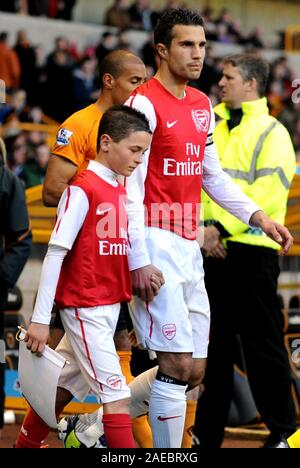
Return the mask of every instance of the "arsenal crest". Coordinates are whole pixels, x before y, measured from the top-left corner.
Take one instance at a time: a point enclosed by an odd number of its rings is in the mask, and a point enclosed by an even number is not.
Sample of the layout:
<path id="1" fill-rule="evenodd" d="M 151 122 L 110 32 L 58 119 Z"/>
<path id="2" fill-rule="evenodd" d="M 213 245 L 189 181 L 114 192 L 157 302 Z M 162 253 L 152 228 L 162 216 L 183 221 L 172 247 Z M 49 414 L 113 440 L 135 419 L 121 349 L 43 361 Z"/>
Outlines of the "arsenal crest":
<path id="1" fill-rule="evenodd" d="M 206 110 L 192 110 L 191 115 L 192 113 L 192 118 L 198 132 L 207 132 L 209 127 L 209 112 Z"/>
<path id="2" fill-rule="evenodd" d="M 117 375 L 112 375 L 107 379 L 107 383 L 109 387 L 116 389 L 121 389 L 122 387 L 122 382 L 119 376 Z"/>
<path id="3" fill-rule="evenodd" d="M 162 328 L 162 330 L 163 334 L 166 339 L 171 340 L 175 337 L 176 333 L 176 325 L 174 324 L 165 324 Z"/>

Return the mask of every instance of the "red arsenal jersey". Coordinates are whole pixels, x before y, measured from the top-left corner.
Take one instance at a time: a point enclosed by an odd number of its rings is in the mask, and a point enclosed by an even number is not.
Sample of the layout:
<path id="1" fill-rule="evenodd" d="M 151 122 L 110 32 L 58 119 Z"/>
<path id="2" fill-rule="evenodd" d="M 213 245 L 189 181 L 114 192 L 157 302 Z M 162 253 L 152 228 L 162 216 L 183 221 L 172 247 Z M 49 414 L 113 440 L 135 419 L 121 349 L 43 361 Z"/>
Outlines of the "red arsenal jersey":
<path id="1" fill-rule="evenodd" d="M 156 121 L 149 157 L 145 187 L 144 203 L 146 212 L 145 221 L 146 225 L 170 230 L 186 238 L 195 239 L 199 222 L 200 201 L 202 182 L 203 159 L 211 118 L 211 108 L 209 100 L 206 95 L 191 87 L 187 87 L 185 97 L 180 100 L 170 93 L 157 79 L 153 79 L 139 87 L 129 100 L 129 104 L 134 108 L 136 96 L 145 96 L 145 106 L 152 106 Z M 139 110 L 143 111 L 141 104 L 141 99 L 139 99 Z"/>
<path id="2" fill-rule="evenodd" d="M 70 249 L 63 263 L 56 293 L 55 301 L 59 308 L 76 307 L 89 307 L 112 304 L 131 300 L 131 285 L 127 255 L 127 249 L 128 237 L 127 233 L 126 192 L 123 186 L 117 182 L 115 187 L 104 180 L 91 170 L 87 170 L 78 175 L 70 187 L 61 218 L 57 222 L 56 227 L 51 239 L 51 243 L 64 246 Z M 72 231 L 72 224 L 76 225 L 76 196 L 80 201 L 84 196 L 87 212 L 85 218 L 72 247 L 68 245 L 68 238 L 72 237 L 68 230 Z M 77 205 L 77 216 L 81 206 L 81 201 Z M 73 214 L 68 219 L 68 210 L 72 210 Z M 69 219 L 67 223 L 63 220 Z"/>

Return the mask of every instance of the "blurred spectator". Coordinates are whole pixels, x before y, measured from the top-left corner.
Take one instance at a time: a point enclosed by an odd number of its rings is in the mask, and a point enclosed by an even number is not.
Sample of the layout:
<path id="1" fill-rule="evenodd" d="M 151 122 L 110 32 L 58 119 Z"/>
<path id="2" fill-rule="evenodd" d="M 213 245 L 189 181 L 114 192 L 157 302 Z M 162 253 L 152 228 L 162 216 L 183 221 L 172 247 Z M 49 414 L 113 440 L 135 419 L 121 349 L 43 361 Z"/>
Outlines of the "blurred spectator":
<path id="1" fill-rule="evenodd" d="M 293 77 L 293 73 L 291 69 L 288 64 L 287 58 L 285 56 L 281 56 L 275 60 L 271 67 L 270 78 L 268 88 L 268 93 L 267 95 L 269 103 L 271 107 L 271 112 L 273 116 L 277 117 L 284 108 L 286 100 L 291 99 L 291 95 L 293 91 L 292 85 Z"/>
<path id="2" fill-rule="evenodd" d="M 211 46 L 207 46 L 206 50 L 206 54 L 204 62 L 202 71 L 199 79 L 195 82 L 191 82 L 191 85 L 197 88 L 206 94 L 209 95 L 211 91 L 212 86 L 217 85 L 222 77 L 222 73 L 221 69 L 217 67 L 216 62 L 213 56 L 213 49 Z"/>
<path id="3" fill-rule="evenodd" d="M 71 21 L 72 17 L 72 11 L 76 3 L 76 0 L 49 0 L 48 13 L 49 16 L 54 18 Z"/>
<path id="4" fill-rule="evenodd" d="M 46 84 L 46 93 L 44 97 L 44 112 L 48 115 L 59 122 L 63 121 L 72 113 L 72 76 L 73 62 L 67 52 L 62 50 L 58 50 L 52 56 L 46 68 L 47 81 Z"/>
<path id="5" fill-rule="evenodd" d="M 282 89 L 279 82 L 277 81 L 272 81 L 269 86 L 269 89 L 267 97 L 271 112 L 270 112 L 272 116 L 276 117 L 280 114 L 284 107 L 283 100 L 284 102 L 284 98 L 283 94 Z"/>
<path id="6" fill-rule="evenodd" d="M 58 36 L 55 40 L 55 45 L 54 49 L 49 55 L 47 59 L 47 66 L 51 66 L 55 61 L 55 57 L 57 52 L 64 52 L 66 55 L 67 60 L 67 64 L 70 68 L 74 66 L 74 59 L 71 54 L 70 51 L 71 46 L 69 41 L 66 37 L 62 36 Z"/>
<path id="7" fill-rule="evenodd" d="M 219 22 L 216 27 L 216 31 L 217 41 L 224 44 L 229 44 L 233 42 L 229 35 L 227 26 L 225 23 Z"/>
<path id="8" fill-rule="evenodd" d="M 165 10 L 170 9 L 177 8 L 178 6 L 178 1 L 176 0 L 165 0 L 165 4 L 158 10 L 156 10 L 152 11 L 151 15 L 151 19 L 153 26 L 154 27 L 156 23 L 161 16 Z"/>
<path id="9" fill-rule="evenodd" d="M 225 43 L 239 43 L 242 41 L 243 37 L 239 20 L 238 19 L 232 20 L 231 17 L 231 11 L 225 8 L 221 10 L 219 18 L 215 21 L 216 27 L 217 37 L 217 41 Z"/>
<path id="10" fill-rule="evenodd" d="M 248 37 L 243 39 L 240 43 L 247 45 L 250 45 L 256 48 L 260 49 L 265 47 L 264 42 L 262 38 L 262 32 L 261 28 L 257 27 L 256 27 L 252 33 L 250 33 Z"/>
<path id="11" fill-rule="evenodd" d="M 165 4 L 162 9 L 162 11 L 164 11 L 168 9 L 171 9 L 178 8 L 178 0 L 165 0 Z"/>
<path id="12" fill-rule="evenodd" d="M 211 7 L 207 7 L 203 10 L 202 15 L 205 26 L 205 32 L 207 40 L 211 40 L 214 41 L 217 39 L 216 31 L 216 27 L 215 23 L 213 19 L 213 10 Z"/>
<path id="13" fill-rule="evenodd" d="M 235 43 L 240 44 L 244 39 L 243 32 L 242 34 L 241 27 L 241 23 L 239 19 L 235 18 L 236 19 L 233 19 L 229 28 L 229 35 L 231 39 L 232 42 Z M 259 34 L 259 31 L 257 27 L 257 34 Z"/>
<path id="14" fill-rule="evenodd" d="M 18 176 L 22 173 L 23 166 L 26 162 L 27 158 L 27 152 L 26 139 L 24 134 L 19 133 L 19 136 L 13 137 L 6 139 L 7 148 L 8 156 L 7 161 L 9 167 L 14 174 Z"/>
<path id="15" fill-rule="evenodd" d="M 36 149 L 41 145 L 45 144 L 46 138 L 46 134 L 42 132 L 33 130 L 29 132 L 28 132 L 26 136 L 26 159 L 27 161 L 32 160 L 35 158 L 36 153 Z"/>
<path id="16" fill-rule="evenodd" d="M 116 35 L 108 31 L 107 31 L 103 33 L 103 34 L 100 41 L 96 47 L 96 56 L 99 64 L 100 64 L 107 54 L 115 50 L 117 42 L 117 38 Z"/>
<path id="17" fill-rule="evenodd" d="M 37 185 L 43 184 L 45 176 L 50 155 L 50 151 L 48 145 L 43 142 L 36 147 L 34 157 L 30 159 L 24 164 L 21 172 L 18 176 L 24 181 L 26 189 Z"/>
<path id="18" fill-rule="evenodd" d="M 0 108 L 0 123 L 5 124 L 10 124 L 14 121 L 18 122 L 22 119 L 22 115 L 24 111 L 26 104 L 26 92 L 20 89 L 18 90 L 14 90 L 9 98 L 8 103 Z"/>
<path id="19" fill-rule="evenodd" d="M 217 20 L 216 21 L 216 25 L 223 25 L 228 32 L 229 32 L 232 23 L 231 18 L 231 13 L 229 9 L 225 8 L 223 8 L 222 10 L 221 8 L 220 14 Z"/>
<path id="20" fill-rule="evenodd" d="M 17 33 L 17 41 L 14 49 L 18 57 L 20 63 L 21 69 L 20 87 L 26 91 L 27 95 L 27 101 L 29 105 L 35 104 L 36 89 L 38 81 L 37 59 L 36 55 L 35 50 L 30 44 L 25 31 L 22 30 Z"/>
<path id="21" fill-rule="evenodd" d="M 135 29 L 147 31 L 151 31 L 153 27 L 151 17 L 151 11 L 149 5 L 149 0 L 136 0 L 133 4 L 128 11 L 130 16 L 131 22 L 131 28 Z"/>
<path id="22" fill-rule="evenodd" d="M 2 140 L 0 142 L 0 339 L 4 340 L 4 313 L 7 301 L 8 289 L 13 287 L 17 281 L 30 254 L 31 242 L 31 234 L 23 187 L 18 178 L 13 175 L 6 166 L 6 154 L 5 147 Z M 5 398 L 4 387 L 5 376 L 4 371 L 4 366 L 0 364 L 0 434 L 3 427 L 4 421 L 4 402 Z"/>
<path id="23" fill-rule="evenodd" d="M 128 35 L 129 28 L 121 28 L 118 35 L 118 42 L 115 48 L 118 49 L 129 50 L 131 49 L 131 45 L 129 40 Z"/>
<path id="24" fill-rule="evenodd" d="M 0 3 L 0 11 L 2 11 L 10 13 L 16 13 L 17 11 L 17 1 L 15 0 L 1 0 Z"/>
<path id="25" fill-rule="evenodd" d="M 293 142 L 295 147 L 296 155 L 296 159 L 300 164 L 300 117 L 298 117 L 295 123 L 295 127 L 293 137 Z"/>
<path id="26" fill-rule="evenodd" d="M 220 92 L 219 88 L 217 84 L 210 86 L 210 90 L 208 96 L 211 102 L 213 109 L 218 103 L 219 105 L 220 99 Z"/>
<path id="27" fill-rule="evenodd" d="M 48 14 L 49 0 L 25 0 L 25 8 L 26 8 L 29 15 L 36 16 L 48 16 Z"/>
<path id="28" fill-rule="evenodd" d="M 119 28 L 130 27 L 131 23 L 130 16 L 128 10 L 128 0 L 115 0 L 113 5 L 107 10 L 105 18 L 105 24 L 108 26 L 118 27 Z"/>
<path id="29" fill-rule="evenodd" d="M 73 102 L 73 111 L 75 112 L 93 103 L 99 97 L 100 91 L 96 86 L 95 81 L 95 71 L 97 63 L 94 58 L 84 57 L 81 61 L 79 68 L 75 69 L 72 80 Z"/>
<path id="30" fill-rule="evenodd" d="M 7 92 L 10 92 L 11 90 L 19 87 L 20 81 L 21 70 L 19 60 L 15 51 L 9 47 L 7 43 L 8 35 L 5 31 L 0 34 L 0 79 L 4 80 L 6 87 Z"/>
<path id="31" fill-rule="evenodd" d="M 279 114 L 277 118 L 287 129 L 289 132 L 294 145 L 297 161 L 300 161 L 300 117 L 299 119 L 300 111 L 300 102 L 293 102 L 290 96 L 284 103 L 284 108 Z"/>
<path id="32" fill-rule="evenodd" d="M 289 66 L 287 57 L 283 56 L 277 58 L 273 64 L 271 68 L 271 74 L 270 81 L 276 81 L 280 85 L 282 93 L 286 97 L 290 96 L 292 90 L 293 72 Z"/>
<path id="33" fill-rule="evenodd" d="M 43 114 L 42 109 L 38 106 L 34 106 L 36 107 L 32 107 L 28 112 L 26 121 L 39 124 L 44 123 Z"/>
<path id="34" fill-rule="evenodd" d="M 158 58 L 156 52 L 156 50 L 154 44 L 154 40 L 153 33 L 152 31 L 149 35 L 148 40 L 144 45 L 142 49 L 141 50 L 141 57 L 146 67 L 151 67 L 154 73 L 157 69 L 157 62 Z"/>

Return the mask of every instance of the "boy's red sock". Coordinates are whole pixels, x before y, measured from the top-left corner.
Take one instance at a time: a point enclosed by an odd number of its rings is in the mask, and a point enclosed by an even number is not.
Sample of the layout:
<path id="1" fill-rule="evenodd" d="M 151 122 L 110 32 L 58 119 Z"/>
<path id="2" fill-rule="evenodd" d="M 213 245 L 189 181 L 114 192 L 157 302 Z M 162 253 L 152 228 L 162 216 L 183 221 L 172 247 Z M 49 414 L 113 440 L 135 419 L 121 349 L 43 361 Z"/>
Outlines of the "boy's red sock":
<path id="1" fill-rule="evenodd" d="M 14 448 L 40 448 L 48 434 L 50 430 L 49 428 L 35 412 L 30 408 L 29 409 L 26 415 Z"/>
<path id="2" fill-rule="evenodd" d="M 29 408 L 20 431 L 19 435 L 15 444 L 15 448 L 40 448 L 50 431 L 50 429 L 40 417 L 34 412 L 32 408 Z M 61 413 L 63 408 L 56 411 L 57 417 Z"/>
<path id="3" fill-rule="evenodd" d="M 109 448 L 137 448 L 133 437 L 131 419 L 128 414 L 104 414 L 102 420 L 104 427 L 104 431 L 106 440 Z"/>

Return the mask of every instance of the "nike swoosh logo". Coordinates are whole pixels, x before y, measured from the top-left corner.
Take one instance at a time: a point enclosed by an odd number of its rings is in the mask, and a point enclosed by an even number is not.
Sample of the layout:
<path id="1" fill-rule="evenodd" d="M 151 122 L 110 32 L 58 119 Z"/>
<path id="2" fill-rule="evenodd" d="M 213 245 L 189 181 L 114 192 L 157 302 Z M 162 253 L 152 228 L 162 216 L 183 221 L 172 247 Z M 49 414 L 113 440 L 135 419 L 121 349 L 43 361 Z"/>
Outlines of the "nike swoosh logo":
<path id="1" fill-rule="evenodd" d="M 103 215 L 108 212 L 111 211 L 112 208 L 108 208 L 110 209 L 102 210 L 97 209 L 96 214 L 97 215 Z"/>
<path id="2" fill-rule="evenodd" d="M 176 125 L 176 123 L 179 121 L 177 120 L 173 122 L 171 122 L 171 123 L 167 121 L 167 128 L 169 128 L 169 129 Z"/>
<path id="3" fill-rule="evenodd" d="M 179 418 L 182 416 L 174 416 L 166 417 L 158 416 L 157 420 L 158 419 L 160 421 L 165 421 L 171 419 Z"/>

